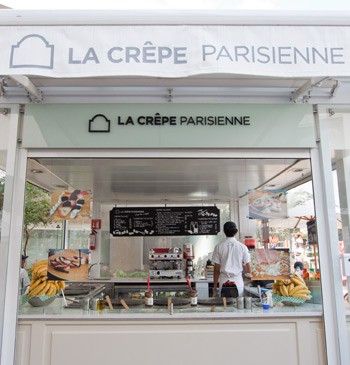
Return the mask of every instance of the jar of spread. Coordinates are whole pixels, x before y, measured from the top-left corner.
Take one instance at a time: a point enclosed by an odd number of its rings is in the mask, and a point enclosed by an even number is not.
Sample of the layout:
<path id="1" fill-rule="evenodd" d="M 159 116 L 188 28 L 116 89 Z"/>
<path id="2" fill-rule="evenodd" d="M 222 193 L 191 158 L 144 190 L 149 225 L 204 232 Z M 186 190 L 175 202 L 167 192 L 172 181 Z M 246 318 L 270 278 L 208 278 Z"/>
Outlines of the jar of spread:
<path id="1" fill-rule="evenodd" d="M 191 306 L 197 306 L 198 302 L 198 295 L 196 290 L 191 290 L 190 295 L 191 302 Z"/>
<path id="2" fill-rule="evenodd" d="M 146 291 L 145 294 L 145 305 L 151 307 L 149 306 L 153 306 L 154 301 L 153 300 L 153 292 L 151 291 Z"/>

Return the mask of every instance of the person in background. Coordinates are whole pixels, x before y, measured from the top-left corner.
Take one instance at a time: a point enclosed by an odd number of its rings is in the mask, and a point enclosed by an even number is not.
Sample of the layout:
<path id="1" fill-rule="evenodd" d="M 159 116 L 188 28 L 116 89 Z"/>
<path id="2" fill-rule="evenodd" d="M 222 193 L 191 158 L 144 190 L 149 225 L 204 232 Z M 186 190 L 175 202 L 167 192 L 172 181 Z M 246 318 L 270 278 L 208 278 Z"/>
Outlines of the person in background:
<path id="1" fill-rule="evenodd" d="M 304 265 L 301 261 L 297 261 L 294 263 L 294 267 L 295 273 L 296 274 L 301 277 L 303 277 L 303 273 Z"/>
<path id="2" fill-rule="evenodd" d="M 21 294 L 25 294 L 30 283 L 30 281 L 26 268 L 26 261 L 28 257 L 29 256 L 23 255 L 21 257 L 20 280 L 20 292 Z"/>
<path id="3" fill-rule="evenodd" d="M 245 276 L 251 278 L 250 256 L 247 246 L 235 239 L 234 237 L 238 231 L 236 224 L 232 221 L 228 221 L 224 225 L 223 229 L 226 236 L 226 240 L 220 243 L 215 247 L 212 258 L 212 262 L 214 263 L 214 295 L 218 295 L 218 282 L 219 284 L 219 291 L 221 288 L 221 296 L 228 297 L 233 297 L 242 296 L 244 291 L 243 272 L 245 273 Z"/>

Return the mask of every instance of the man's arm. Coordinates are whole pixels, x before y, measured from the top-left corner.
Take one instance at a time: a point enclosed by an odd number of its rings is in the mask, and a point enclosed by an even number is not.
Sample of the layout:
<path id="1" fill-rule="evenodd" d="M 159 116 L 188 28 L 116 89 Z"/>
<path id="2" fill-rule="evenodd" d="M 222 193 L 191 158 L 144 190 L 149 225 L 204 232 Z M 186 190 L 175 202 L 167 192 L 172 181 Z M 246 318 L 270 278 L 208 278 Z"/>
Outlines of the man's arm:
<path id="1" fill-rule="evenodd" d="M 246 263 L 248 264 L 243 265 L 244 271 L 244 276 L 249 279 L 253 278 L 252 277 L 251 271 L 251 267 L 250 263 Z"/>
<path id="2" fill-rule="evenodd" d="M 216 263 L 215 262 L 214 269 L 213 282 L 214 286 L 213 287 L 213 292 L 215 296 L 217 290 L 218 284 L 220 273 L 220 265 Z"/>

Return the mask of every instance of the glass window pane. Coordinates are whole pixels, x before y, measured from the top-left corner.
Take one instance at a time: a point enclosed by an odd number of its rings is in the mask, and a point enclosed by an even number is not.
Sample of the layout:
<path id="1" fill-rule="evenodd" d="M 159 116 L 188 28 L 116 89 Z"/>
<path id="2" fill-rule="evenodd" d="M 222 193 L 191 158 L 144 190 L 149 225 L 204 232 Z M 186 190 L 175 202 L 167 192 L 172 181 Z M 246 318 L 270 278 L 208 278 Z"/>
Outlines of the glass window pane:
<path id="1" fill-rule="evenodd" d="M 74 249 L 80 249 L 84 248 L 88 249 L 89 247 L 89 236 L 91 231 L 90 228 L 90 221 L 86 219 L 86 223 L 85 221 L 81 222 L 77 222 L 71 221 L 67 222 L 67 248 Z"/>
<path id="2" fill-rule="evenodd" d="M 350 110 L 344 107 L 344 111 L 338 113 L 335 108 L 335 113 L 322 115 L 324 120 L 331 147 L 331 153 L 332 161 L 336 219 L 337 223 L 339 255 L 341 259 L 344 253 L 350 253 Z M 343 272 L 342 277 L 338 279 L 342 281 L 344 299 L 350 302 L 349 293 L 350 284 L 348 279 Z M 342 267 L 342 259 L 341 260 Z"/>
<path id="3" fill-rule="evenodd" d="M 60 222 L 52 222 L 49 217 L 50 205 L 50 193 L 45 189 L 31 183 L 27 182 L 25 189 L 25 202 L 24 221 L 22 247 L 22 253 L 28 256 L 27 262 L 28 268 L 33 263 L 39 260 L 47 258 L 48 249 L 53 248 L 61 248 L 63 244 L 63 224 Z"/>
<path id="4" fill-rule="evenodd" d="M 0 115 L 0 242 L 1 240 L 1 224 L 3 212 L 4 191 L 5 187 L 6 163 L 7 154 L 8 132 L 8 126 L 9 121 L 6 117 L 1 114 Z"/>
<path id="5" fill-rule="evenodd" d="M 1 241 L 1 226 L 3 211 L 4 194 L 5 184 L 5 176 L 6 176 L 4 164 L 6 154 L 5 151 L 0 151 L 0 243 Z"/>

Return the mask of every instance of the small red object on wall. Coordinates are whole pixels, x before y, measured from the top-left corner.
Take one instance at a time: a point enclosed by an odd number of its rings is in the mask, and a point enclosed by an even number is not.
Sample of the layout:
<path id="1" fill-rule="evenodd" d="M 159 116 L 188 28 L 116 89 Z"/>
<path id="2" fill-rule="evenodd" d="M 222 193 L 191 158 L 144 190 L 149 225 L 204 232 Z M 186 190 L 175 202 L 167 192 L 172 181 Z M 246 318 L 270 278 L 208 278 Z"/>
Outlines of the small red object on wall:
<path id="1" fill-rule="evenodd" d="M 89 249 L 93 251 L 94 250 L 96 249 L 97 239 L 97 232 L 94 230 L 92 230 L 89 236 Z"/>
<path id="2" fill-rule="evenodd" d="M 94 230 L 100 230 L 101 228 L 101 219 L 92 219 L 91 222 L 91 229 Z"/>

